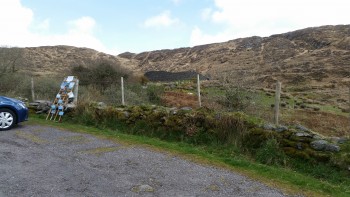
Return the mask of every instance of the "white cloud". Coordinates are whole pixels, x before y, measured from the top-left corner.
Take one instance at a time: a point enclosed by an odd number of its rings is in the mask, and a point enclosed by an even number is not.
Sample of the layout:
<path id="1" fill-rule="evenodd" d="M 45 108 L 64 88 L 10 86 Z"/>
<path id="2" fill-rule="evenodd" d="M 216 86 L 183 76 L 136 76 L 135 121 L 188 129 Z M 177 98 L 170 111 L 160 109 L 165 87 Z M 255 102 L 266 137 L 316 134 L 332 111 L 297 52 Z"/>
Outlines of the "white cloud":
<path id="1" fill-rule="evenodd" d="M 207 20 L 211 18 L 212 10 L 211 8 L 206 8 L 202 10 L 201 15 L 201 16 L 203 20 Z"/>
<path id="2" fill-rule="evenodd" d="M 93 18 L 86 16 L 67 22 L 67 26 L 68 28 L 66 32 L 61 34 L 46 34 L 50 27 L 50 20 L 46 19 L 38 24 L 34 26 L 34 14 L 32 10 L 21 5 L 20 0 L 0 0 L 0 26 L 2 30 L 0 32 L 0 46 L 2 45 L 24 47 L 29 47 L 53 45 L 67 45 L 79 47 L 85 47 L 112 54 L 118 54 L 118 51 L 114 49 L 108 49 L 103 44 L 94 34 L 94 30 L 96 29 L 96 22 Z M 34 33 L 31 29 L 37 30 Z"/>
<path id="3" fill-rule="evenodd" d="M 182 0 L 171 0 L 175 5 L 179 5 Z"/>
<path id="4" fill-rule="evenodd" d="M 41 22 L 37 25 L 36 24 L 35 29 L 37 29 L 42 32 L 48 31 L 50 28 L 50 19 L 45 19 L 45 20 Z"/>
<path id="5" fill-rule="evenodd" d="M 214 43 L 221 42 L 224 40 L 229 40 L 231 39 L 231 35 L 227 32 L 222 32 L 214 35 L 206 34 L 198 27 L 194 27 L 191 34 L 190 45 L 191 47 L 194 46 L 206 44 L 210 43 Z"/>
<path id="6" fill-rule="evenodd" d="M 86 16 L 85 16 L 78 19 L 70 21 L 67 23 L 71 26 L 70 33 L 73 34 L 77 33 L 80 34 L 89 35 L 93 34 L 93 31 L 95 27 L 96 23 L 94 19 L 90 17 Z"/>
<path id="7" fill-rule="evenodd" d="M 350 5 L 350 1 L 346 0 L 296 0 L 292 1 L 282 0 L 233 0 L 214 0 L 216 8 L 211 11 L 204 10 L 202 13 L 202 18 L 205 19 L 210 18 L 211 22 L 222 25 L 225 27 L 223 31 L 215 34 L 208 34 L 202 31 L 197 27 L 193 28 L 191 39 L 191 44 L 202 43 L 209 43 L 204 39 L 214 39 L 218 41 L 225 41 L 240 37 L 246 37 L 255 35 L 260 36 L 268 36 L 273 34 L 282 33 L 308 27 L 325 25 L 350 24 L 350 14 L 349 10 Z M 193 36 L 199 36 L 199 38 Z"/>
<path id="8" fill-rule="evenodd" d="M 32 10 L 29 9 L 21 6 L 19 0 L 2 0 L 0 3 L 0 25 L 1 29 L 0 34 L 0 45 L 10 37 L 19 38 L 23 35 L 27 35 L 29 33 L 28 29 L 32 21 L 33 14 Z M 4 43 L 7 44 L 9 43 Z"/>
<path id="9" fill-rule="evenodd" d="M 179 19 L 175 18 L 172 18 L 171 15 L 170 11 L 165 11 L 160 14 L 156 16 L 151 17 L 144 21 L 143 26 L 148 28 L 149 27 L 170 27 L 170 26 L 178 24 L 180 22 Z"/>

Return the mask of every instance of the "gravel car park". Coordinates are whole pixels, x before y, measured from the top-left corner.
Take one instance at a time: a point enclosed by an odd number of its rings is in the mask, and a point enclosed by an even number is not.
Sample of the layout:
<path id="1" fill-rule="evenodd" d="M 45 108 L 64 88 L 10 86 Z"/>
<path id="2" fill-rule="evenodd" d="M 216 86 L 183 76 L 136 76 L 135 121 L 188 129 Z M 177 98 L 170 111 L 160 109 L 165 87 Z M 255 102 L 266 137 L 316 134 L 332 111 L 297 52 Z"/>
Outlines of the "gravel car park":
<path id="1" fill-rule="evenodd" d="M 0 197 L 55 196 L 72 196 L 76 197 L 97 196 L 178 196 L 213 196 L 217 197 L 236 196 L 247 197 L 254 196 L 279 197 L 286 196 L 282 191 L 265 185 L 234 172 L 207 165 L 192 162 L 167 152 L 157 151 L 140 145 L 119 143 L 87 134 L 46 126 L 29 124 L 19 126 L 7 132 L 0 132 Z"/>

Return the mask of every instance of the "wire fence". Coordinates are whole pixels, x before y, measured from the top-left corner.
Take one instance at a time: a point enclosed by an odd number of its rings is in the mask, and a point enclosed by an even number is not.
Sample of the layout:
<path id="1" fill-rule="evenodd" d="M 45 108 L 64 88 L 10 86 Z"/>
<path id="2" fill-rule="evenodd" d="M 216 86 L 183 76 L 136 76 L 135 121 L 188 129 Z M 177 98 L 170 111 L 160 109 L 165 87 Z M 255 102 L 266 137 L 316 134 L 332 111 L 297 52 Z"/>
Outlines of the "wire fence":
<path id="1" fill-rule="evenodd" d="M 120 80 L 103 87 L 92 84 L 81 84 L 79 88 L 79 98 L 78 102 L 82 103 L 95 102 L 102 102 L 108 105 L 114 106 L 129 105 L 160 105 L 168 107 L 185 108 L 196 108 L 203 107 L 211 109 L 218 113 L 233 112 L 243 112 L 249 115 L 260 118 L 268 122 L 278 124 L 303 124 L 310 128 L 334 135 L 349 135 L 350 131 L 350 99 L 337 99 L 341 105 L 335 105 L 333 101 L 325 99 L 313 99 L 304 94 L 293 94 L 293 92 L 288 92 L 288 86 L 282 83 L 280 88 L 258 88 L 254 85 L 242 85 L 242 83 L 227 83 L 224 76 L 223 80 L 197 81 L 197 79 L 182 81 L 160 83 L 154 82 L 141 84 L 125 80 L 122 87 Z M 0 90 L 2 95 L 13 97 L 21 96 L 26 98 L 38 100 L 53 100 L 59 90 L 59 86 L 63 79 L 60 77 L 23 77 L 23 74 L 20 81 L 16 76 L 1 76 L 0 85 Z M 350 88 L 346 90 L 350 96 Z"/>

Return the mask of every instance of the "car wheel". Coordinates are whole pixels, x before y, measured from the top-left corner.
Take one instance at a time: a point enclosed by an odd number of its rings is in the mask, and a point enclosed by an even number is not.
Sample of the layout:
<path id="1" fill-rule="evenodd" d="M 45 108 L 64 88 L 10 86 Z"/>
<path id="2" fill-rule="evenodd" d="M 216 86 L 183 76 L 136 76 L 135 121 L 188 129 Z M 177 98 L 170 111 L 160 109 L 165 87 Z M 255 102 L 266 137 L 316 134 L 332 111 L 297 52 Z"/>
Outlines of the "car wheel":
<path id="1" fill-rule="evenodd" d="M 16 123 L 16 120 L 17 118 L 15 114 L 12 110 L 6 109 L 0 109 L 0 131 L 11 129 Z"/>

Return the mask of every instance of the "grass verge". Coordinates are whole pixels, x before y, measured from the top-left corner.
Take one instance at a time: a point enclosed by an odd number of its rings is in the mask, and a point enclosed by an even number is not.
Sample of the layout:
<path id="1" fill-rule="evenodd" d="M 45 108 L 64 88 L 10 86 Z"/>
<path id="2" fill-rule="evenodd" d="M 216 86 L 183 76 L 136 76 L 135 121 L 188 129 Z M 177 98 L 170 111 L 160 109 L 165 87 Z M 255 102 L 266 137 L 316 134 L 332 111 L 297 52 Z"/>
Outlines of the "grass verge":
<path id="1" fill-rule="evenodd" d="M 288 194 L 295 194 L 309 196 L 350 196 L 350 187 L 347 181 L 339 184 L 331 181 L 318 179 L 306 174 L 298 172 L 278 166 L 271 166 L 260 164 L 250 160 L 236 152 L 238 151 L 231 147 L 207 146 L 197 146 L 182 142 L 167 142 L 159 139 L 142 136 L 124 134 L 131 128 L 120 125 L 116 130 L 105 129 L 101 129 L 65 122 L 61 124 L 56 123 L 45 120 L 39 116 L 32 115 L 28 124 L 35 124 L 51 126 L 76 132 L 92 134 L 98 137 L 112 140 L 122 144 L 143 146 L 158 151 L 164 151 L 171 154 L 182 157 L 186 159 L 207 165 L 212 165 L 224 168 L 238 172 L 251 178 L 262 182 L 272 187 L 278 188 Z"/>

